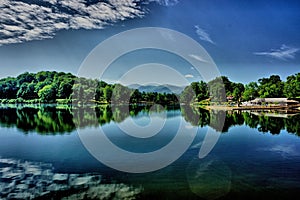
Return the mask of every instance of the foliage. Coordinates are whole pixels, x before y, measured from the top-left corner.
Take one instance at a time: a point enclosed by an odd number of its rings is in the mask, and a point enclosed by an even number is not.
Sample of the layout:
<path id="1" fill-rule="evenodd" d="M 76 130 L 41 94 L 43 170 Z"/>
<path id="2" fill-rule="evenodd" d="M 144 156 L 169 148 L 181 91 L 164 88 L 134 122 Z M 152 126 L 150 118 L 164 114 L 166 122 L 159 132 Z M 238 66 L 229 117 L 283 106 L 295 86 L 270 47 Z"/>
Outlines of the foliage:
<path id="1" fill-rule="evenodd" d="M 194 82 L 187 86 L 181 94 L 181 101 L 188 103 L 198 102 L 199 103 L 208 98 L 213 102 L 221 103 L 229 100 L 236 102 L 238 106 L 241 101 L 248 101 L 257 98 L 257 97 L 264 98 L 285 97 L 290 98 L 300 98 L 300 73 L 295 74 L 287 77 L 287 81 L 284 83 L 278 75 L 272 75 L 268 78 L 262 78 L 257 81 L 259 82 L 251 82 L 245 85 L 241 83 L 232 82 L 225 76 L 216 77 L 216 78 L 206 83 L 202 81 L 198 82 Z"/>
<path id="2" fill-rule="evenodd" d="M 282 97 L 283 95 L 283 93 L 284 83 L 281 81 L 280 76 L 276 75 L 272 75 L 268 78 L 262 78 L 258 80 L 259 83 L 258 92 L 260 96 L 260 97 L 264 98 L 268 97 L 271 98 L 278 97 Z"/>
<path id="3" fill-rule="evenodd" d="M 170 104 L 176 104 L 180 102 L 188 104 L 193 103 L 206 102 L 210 99 L 211 102 L 225 102 L 229 99 L 239 103 L 242 99 L 247 101 L 258 97 L 277 97 L 300 98 L 300 73 L 293 75 L 287 77 L 287 81 L 283 82 L 278 75 L 272 75 L 268 78 L 262 78 L 255 82 L 251 82 L 245 85 L 230 81 L 228 77 L 224 76 L 217 77 L 207 83 L 203 81 L 193 82 L 185 88 L 179 96 L 171 93 L 143 92 L 136 89 L 129 88 L 120 84 L 109 84 L 103 81 L 77 77 L 69 73 L 51 71 L 42 71 L 35 74 L 26 72 L 16 77 L 8 77 L 0 80 L 0 98 L 2 103 L 22 103 L 35 102 L 52 103 L 56 102 L 63 103 L 65 102 L 70 103 L 87 104 L 91 103 L 104 104 L 108 103 L 125 104 L 129 103 L 132 104 L 154 104 L 156 103 L 165 105 Z"/>
<path id="4" fill-rule="evenodd" d="M 192 86 L 190 84 L 188 87 L 187 85 L 181 94 L 180 99 L 180 101 L 183 103 L 189 104 L 193 101 L 195 100 L 196 96 L 195 92 L 194 91 Z"/>
<path id="5" fill-rule="evenodd" d="M 218 77 L 213 80 L 209 82 L 208 83 L 209 92 L 211 100 L 211 101 L 216 102 L 225 102 L 226 100 L 226 87 L 228 90 L 230 89 L 226 79 L 225 78 L 225 83 L 223 81 L 224 78 L 222 77 Z M 226 83 L 226 85 L 224 84 Z"/>
<path id="6" fill-rule="evenodd" d="M 27 133 L 34 130 L 40 134 L 62 134 L 73 131 L 77 128 L 92 127 L 98 127 L 111 122 L 111 121 L 120 123 L 130 116 L 137 116 L 140 112 L 147 113 L 151 112 L 154 110 L 152 105 L 145 105 L 141 106 L 137 105 L 116 105 L 118 106 L 103 105 L 95 107 L 73 107 L 71 110 L 70 107 L 60 108 L 52 106 L 41 106 L 37 107 L 26 107 L 20 106 L 0 108 L 0 125 L 4 127 L 16 127 Z M 225 133 L 228 132 L 231 127 L 245 125 L 264 133 L 279 134 L 283 130 L 287 130 L 287 132 L 300 136 L 300 114 L 285 118 L 268 116 L 264 113 L 260 113 L 260 115 L 237 111 L 233 112 L 228 112 L 221 110 L 208 111 L 197 107 L 184 105 L 180 106 L 181 112 L 185 120 L 195 126 L 204 127 L 209 126 L 217 131 Z M 169 107 L 160 108 L 162 107 L 157 107 L 154 112 L 160 112 L 165 111 Z M 219 123 L 224 120 L 226 123 Z"/>
<path id="7" fill-rule="evenodd" d="M 42 71 L 35 74 L 26 72 L 14 78 L 9 77 L 0 80 L 0 98 L 2 103 L 26 103 L 30 102 L 57 103 L 61 104 L 65 103 L 69 104 L 70 103 L 87 104 L 92 103 L 110 103 L 125 104 L 129 103 L 133 104 L 137 104 L 142 102 L 147 103 L 174 104 L 179 103 L 176 94 L 162 94 L 154 92 L 149 92 L 147 93 L 129 88 L 120 84 L 109 84 L 103 81 L 96 80 L 79 77 L 76 77 L 69 73 L 51 71 Z"/>
<path id="8" fill-rule="evenodd" d="M 56 100 L 56 88 L 52 85 L 48 85 L 44 86 L 40 91 L 39 89 L 38 95 L 41 101 L 44 102 L 52 102 Z"/>
<path id="9" fill-rule="evenodd" d="M 250 83 L 245 85 L 245 89 L 243 95 L 243 99 L 247 101 L 251 100 L 259 96 L 258 89 L 258 84 L 255 82 L 250 82 Z"/>
<path id="10" fill-rule="evenodd" d="M 284 93 L 286 97 L 291 98 L 299 98 L 300 96 L 300 73 L 296 73 L 298 74 L 292 75 L 287 77 L 287 80 L 284 85 Z"/>

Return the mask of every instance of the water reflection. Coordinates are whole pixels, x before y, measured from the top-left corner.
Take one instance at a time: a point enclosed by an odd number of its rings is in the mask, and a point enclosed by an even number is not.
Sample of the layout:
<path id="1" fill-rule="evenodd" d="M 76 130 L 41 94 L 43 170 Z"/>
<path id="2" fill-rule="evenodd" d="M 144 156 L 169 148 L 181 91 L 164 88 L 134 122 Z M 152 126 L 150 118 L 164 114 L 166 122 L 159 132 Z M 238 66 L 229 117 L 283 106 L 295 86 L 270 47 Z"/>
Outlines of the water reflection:
<path id="1" fill-rule="evenodd" d="M 103 177 L 118 181 L 115 183 L 126 183 L 127 187 L 112 185 L 110 190 L 113 195 L 118 191 L 127 196 L 130 192 L 122 192 L 131 185 L 136 186 L 142 185 L 142 188 L 132 189 L 134 195 L 141 195 L 142 199 L 243 199 L 247 198 L 252 199 L 259 197 L 267 199 L 277 198 L 286 199 L 290 198 L 299 191 L 299 153 L 300 141 L 283 130 L 300 136 L 300 115 L 282 115 L 274 113 L 260 113 L 224 111 L 209 111 L 198 108 L 186 106 L 162 108 L 158 106 L 151 109 L 151 106 L 119 106 L 112 107 L 106 106 L 85 108 L 83 107 L 63 108 L 45 106 L 47 107 L 26 108 L 22 107 L 12 108 L 0 108 L 0 127 L 12 127 L 0 132 L 1 140 L 0 150 L 2 158 L 12 158 L 22 163 L 27 160 L 33 164 L 37 162 L 52 163 L 54 169 L 52 174 L 78 174 L 79 181 L 93 173 L 99 174 Z M 199 159 L 198 154 L 203 142 L 204 135 L 200 129 L 191 146 L 180 158 L 170 165 L 158 171 L 144 174 L 131 174 L 119 172 L 107 167 L 93 158 L 83 146 L 77 134 L 71 134 L 66 137 L 57 136 L 53 137 L 46 137 L 33 134 L 27 135 L 18 134 L 21 132 L 26 133 L 36 132 L 41 135 L 54 134 L 66 134 L 75 131 L 76 127 L 83 128 L 88 132 L 99 126 L 109 130 L 107 136 L 117 146 L 128 151 L 137 153 L 154 151 L 169 143 L 175 134 L 177 129 L 176 125 L 183 117 L 190 127 L 210 127 L 222 133 L 218 143 L 206 158 Z M 144 125 L 151 112 L 163 112 L 167 109 L 168 122 L 160 134 L 142 142 L 137 138 L 133 139 L 126 135 L 121 135 L 116 127 L 117 123 L 126 123 L 131 117 L 134 121 Z M 1 176 L 16 172 L 12 169 L 4 173 L 3 169 L 8 166 L 1 166 L 4 161 L 0 159 L 0 170 Z M 257 134 L 256 130 L 276 134 L 282 132 L 280 137 Z M 96 189 L 102 194 L 107 190 L 106 186 L 100 185 Z M 225 117 L 225 124 L 221 127 L 218 122 L 223 117 Z M 9 183 L 2 184 L 1 188 L 6 188 Z M 89 193 L 83 192 L 81 197 L 85 197 Z M 127 166 L 128 161 L 121 161 Z M 15 186 L 10 186 L 14 190 L 19 183 Z M 241 126 L 234 130 L 233 126 Z M 77 200 L 79 195 L 72 197 Z M 41 179 L 35 179 L 38 183 Z"/>
<path id="2" fill-rule="evenodd" d="M 92 174 L 56 173 L 53 170 L 53 166 L 50 164 L 38 162 L 33 162 L 11 159 L 0 159 L 0 198 L 3 199 L 108 199 L 113 196 L 117 199 L 136 199 L 138 195 L 142 192 L 142 188 L 123 184 L 116 184 L 103 181 L 102 175 L 91 173 Z"/>
<path id="3" fill-rule="evenodd" d="M 191 191 L 201 198 L 210 200 L 217 199 L 221 197 L 226 196 L 229 192 L 231 188 L 231 169 L 222 161 L 218 158 L 208 156 L 202 160 L 198 159 L 194 159 L 190 162 L 186 172 L 187 174 L 187 178 Z"/>
<path id="4" fill-rule="evenodd" d="M 217 131 L 225 133 L 228 132 L 231 127 L 236 126 L 240 126 L 245 125 L 251 128 L 257 129 L 260 132 L 264 133 L 268 132 L 272 134 L 280 134 L 281 130 L 285 130 L 290 133 L 300 136 L 300 114 L 295 113 L 290 115 L 286 114 L 275 113 L 253 112 L 232 111 L 218 110 L 214 110 L 208 111 L 204 109 L 191 107 L 181 107 L 183 115 L 186 121 L 188 121 L 193 125 L 202 127 L 208 125 Z M 223 127 L 219 122 L 225 114 L 225 122 Z"/>
<path id="5" fill-rule="evenodd" d="M 26 107 L 22 108 L 0 108 L 0 125 L 3 127 L 16 127 L 21 130 L 25 133 L 32 131 L 36 131 L 37 133 L 44 134 L 53 133 L 51 134 L 63 133 L 67 133 L 73 131 L 75 127 L 72 118 L 72 113 L 67 109 L 56 109 L 55 107 L 51 107 L 29 108 Z"/>
<path id="6" fill-rule="evenodd" d="M 122 106 L 117 106 L 85 107 L 61 108 L 50 106 L 37 107 L 33 108 L 25 107 L 12 107 L 0 108 L 0 126 L 5 127 L 15 127 L 21 130 L 25 133 L 31 132 L 36 132 L 41 135 L 52 134 L 64 134 L 72 132 L 77 128 L 102 126 L 111 122 L 120 123 L 129 117 L 135 117 L 140 114 L 147 115 L 151 112 L 161 112 L 167 110 L 180 110 L 182 115 L 187 122 L 191 123 L 192 126 L 197 126 L 202 127 L 209 126 L 219 132 L 227 133 L 231 127 L 245 125 L 264 133 L 268 132 L 272 134 L 279 134 L 283 130 L 300 136 L 300 114 L 295 114 L 291 116 L 285 114 L 285 115 L 265 113 L 215 110 L 209 111 L 203 109 L 188 106 L 172 107 L 166 107 L 156 106 L 158 107 L 131 105 L 132 106 L 124 105 Z M 225 123 L 223 124 L 219 123 L 225 116 Z"/>

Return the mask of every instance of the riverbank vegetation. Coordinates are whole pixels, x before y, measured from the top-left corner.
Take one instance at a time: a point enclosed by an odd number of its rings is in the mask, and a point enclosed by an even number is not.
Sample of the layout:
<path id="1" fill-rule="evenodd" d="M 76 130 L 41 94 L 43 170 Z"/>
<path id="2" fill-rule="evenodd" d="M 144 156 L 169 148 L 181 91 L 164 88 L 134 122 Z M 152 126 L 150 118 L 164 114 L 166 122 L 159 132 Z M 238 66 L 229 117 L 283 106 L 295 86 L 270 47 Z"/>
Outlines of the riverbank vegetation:
<path id="1" fill-rule="evenodd" d="M 218 77 L 215 79 L 206 83 L 202 81 L 198 82 L 194 82 L 185 88 L 181 95 L 181 100 L 185 101 L 189 103 L 198 103 L 206 105 L 208 99 L 215 102 L 235 102 L 248 101 L 259 97 L 262 98 L 279 98 L 283 97 L 287 98 L 298 99 L 300 98 L 300 73 L 288 76 L 286 81 L 281 80 L 280 75 L 272 75 L 267 78 L 262 78 L 255 82 L 251 82 L 247 84 L 238 83 L 230 81 L 228 77 L 224 76 Z M 194 91 L 194 95 L 191 95 L 191 91 Z"/>
<path id="2" fill-rule="evenodd" d="M 178 103 L 177 96 L 171 93 L 144 92 L 124 86 L 120 84 L 109 84 L 103 81 L 84 78 L 79 78 L 69 73 L 59 72 L 42 71 L 35 74 L 26 72 L 16 77 L 11 77 L 0 79 L 0 103 L 13 104 L 30 103 L 28 104 L 45 103 L 69 104 L 73 103 L 80 104 L 87 104 L 94 103 L 99 104 L 116 103 L 120 104 L 125 103 L 129 103 L 134 104 L 144 102 L 150 102 L 164 105 L 169 104 L 174 104 Z"/>
<path id="3" fill-rule="evenodd" d="M 142 92 L 137 89 L 133 89 L 118 83 L 114 84 L 109 84 L 104 81 L 77 77 L 69 73 L 59 72 L 42 71 L 37 73 L 24 73 L 16 77 L 11 77 L 0 79 L 0 103 L 11 104 L 32 104 L 45 103 L 68 104 L 129 104 L 158 104 L 167 105 L 180 103 L 193 104 L 202 104 L 206 105 L 215 102 L 219 103 L 224 102 L 237 102 L 238 104 L 242 101 L 247 101 L 259 97 L 263 98 L 272 97 L 300 98 L 300 73 L 288 76 L 286 81 L 281 80 L 280 75 L 272 75 L 267 78 L 262 78 L 255 82 L 251 82 L 246 85 L 230 81 L 228 77 L 224 76 L 218 77 L 212 80 L 207 83 L 203 81 L 194 82 L 184 88 L 180 94 L 152 92 Z"/>

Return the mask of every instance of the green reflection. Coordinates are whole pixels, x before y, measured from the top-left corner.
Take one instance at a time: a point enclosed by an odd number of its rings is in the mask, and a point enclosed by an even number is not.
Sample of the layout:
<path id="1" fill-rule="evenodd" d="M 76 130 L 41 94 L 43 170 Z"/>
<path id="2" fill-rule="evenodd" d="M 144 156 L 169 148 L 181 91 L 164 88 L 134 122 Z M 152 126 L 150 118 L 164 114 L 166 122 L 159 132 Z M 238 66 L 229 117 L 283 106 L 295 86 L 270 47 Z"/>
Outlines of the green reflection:
<path id="1" fill-rule="evenodd" d="M 220 132 L 225 133 L 229 131 L 230 127 L 234 126 L 238 126 L 245 125 L 251 128 L 255 128 L 260 132 L 266 133 L 268 132 L 272 134 L 280 134 L 281 130 L 285 130 L 290 133 L 300 136 L 300 116 L 299 112 L 295 111 L 283 111 L 286 113 L 272 113 L 241 111 L 210 110 L 210 111 L 202 109 L 202 108 L 186 106 L 181 106 L 181 112 L 185 120 L 189 122 L 193 125 L 202 127 L 208 125 L 215 130 Z M 225 115 L 225 123 L 223 124 L 219 123 Z M 291 112 L 291 114 L 288 113 Z"/>
<path id="2" fill-rule="evenodd" d="M 149 105 L 145 106 L 131 105 L 123 105 L 117 106 L 103 105 L 105 106 L 93 107 L 67 107 L 61 108 L 53 106 L 29 107 L 10 107 L 0 108 L 0 127 L 15 127 L 21 130 L 25 133 L 32 132 L 36 132 L 39 134 L 46 135 L 63 134 L 72 132 L 77 128 L 92 127 L 96 127 L 113 122 L 119 123 L 123 121 L 127 118 L 136 116 L 141 112 L 149 113 L 150 112 L 161 112 L 165 110 L 172 109 L 168 107 L 154 106 Z"/>
<path id="3" fill-rule="evenodd" d="M 62 107 L 48 106 L 34 107 L 10 107 L 0 108 L 0 127 L 15 127 L 21 130 L 25 133 L 32 132 L 36 132 L 43 135 L 52 134 L 63 134 L 73 132 L 76 128 L 93 127 L 98 127 L 112 122 L 117 123 L 123 122 L 127 117 L 136 117 L 141 113 L 148 114 L 151 112 L 160 112 L 180 109 L 183 118 L 192 125 L 202 127 L 209 126 L 217 131 L 224 133 L 228 132 L 231 127 L 244 125 L 264 133 L 278 134 L 283 130 L 296 135 L 300 136 L 300 114 L 295 113 L 291 114 L 284 114 L 256 112 L 231 111 L 217 110 L 213 110 L 209 111 L 204 109 L 188 106 L 186 105 L 165 107 L 152 105 L 105 105 L 94 107 Z M 225 118 L 225 124 L 219 123 L 224 116 Z"/>

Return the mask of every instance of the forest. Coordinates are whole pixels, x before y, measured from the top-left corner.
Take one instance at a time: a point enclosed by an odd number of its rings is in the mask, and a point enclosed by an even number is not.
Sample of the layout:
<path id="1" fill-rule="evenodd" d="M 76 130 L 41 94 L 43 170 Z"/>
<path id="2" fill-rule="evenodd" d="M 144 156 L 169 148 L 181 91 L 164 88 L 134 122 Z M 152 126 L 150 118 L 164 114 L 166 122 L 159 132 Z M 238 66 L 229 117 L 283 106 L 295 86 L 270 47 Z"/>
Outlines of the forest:
<path id="1" fill-rule="evenodd" d="M 128 103 L 133 104 L 143 102 L 153 102 L 161 104 L 173 103 L 177 102 L 177 96 L 174 94 L 162 94 L 154 92 L 140 92 L 136 89 L 129 88 L 120 84 L 109 84 L 103 81 L 84 78 L 79 78 L 69 73 L 51 71 L 42 71 L 35 74 L 26 72 L 14 78 L 10 77 L 6 78 L 0 80 L 0 98 L 2 103 L 64 103 L 68 104 L 73 103 L 82 104 L 97 103 L 101 104 L 112 103 Z"/>
<path id="2" fill-rule="evenodd" d="M 209 99 L 212 101 L 221 102 L 225 102 L 229 99 L 235 102 L 248 101 L 254 99 L 258 97 L 263 98 L 279 98 L 284 97 L 293 99 L 300 98 L 300 73 L 296 73 L 296 74 L 288 76 L 286 81 L 281 80 L 280 75 L 272 75 L 267 78 L 260 78 L 256 83 L 254 81 L 244 85 L 245 84 L 230 81 L 228 77 L 224 76 L 218 77 L 206 83 L 202 81 L 192 83 L 184 89 L 180 96 L 182 101 L 189 102 L 200 102 Z"/>
<path id="3" fill-rule="evenodd" d="M 0 80 L 0 103 L 36 103 L 87 104 L 91 103 L 104 104 L 126 104 L 157 103 L 162 105 L 184 103 L 197 103 L 207 101 L 226 102 L 229 98 L 233 101 L 237 102 L 250 100 L 259 97 L 275 97 L 300 98 L 300 73 L 288 76 L 286 81 L 281 80 L 280 75 L 272 75 L 267 78 L 261 78 L 256 82 L 251 82 L 247 84 L 238 83 L 230 81 L 228 77 L 224 76 L 218 77 L 212 80 L 207 83 L 203 81 L 193 82 L 189 85 L 185 87 L 183 91 L 179 94 L 151 92 L 142 92 L 137 89 L 133 89 L 119 84 L 109 84 L 101 80 L 89 79 L 75 76 L 70 73 L 51 71 L 43 71 L 36 73 L 31 73 L 27 72 L 15 77 L 8 77 Z"/>

